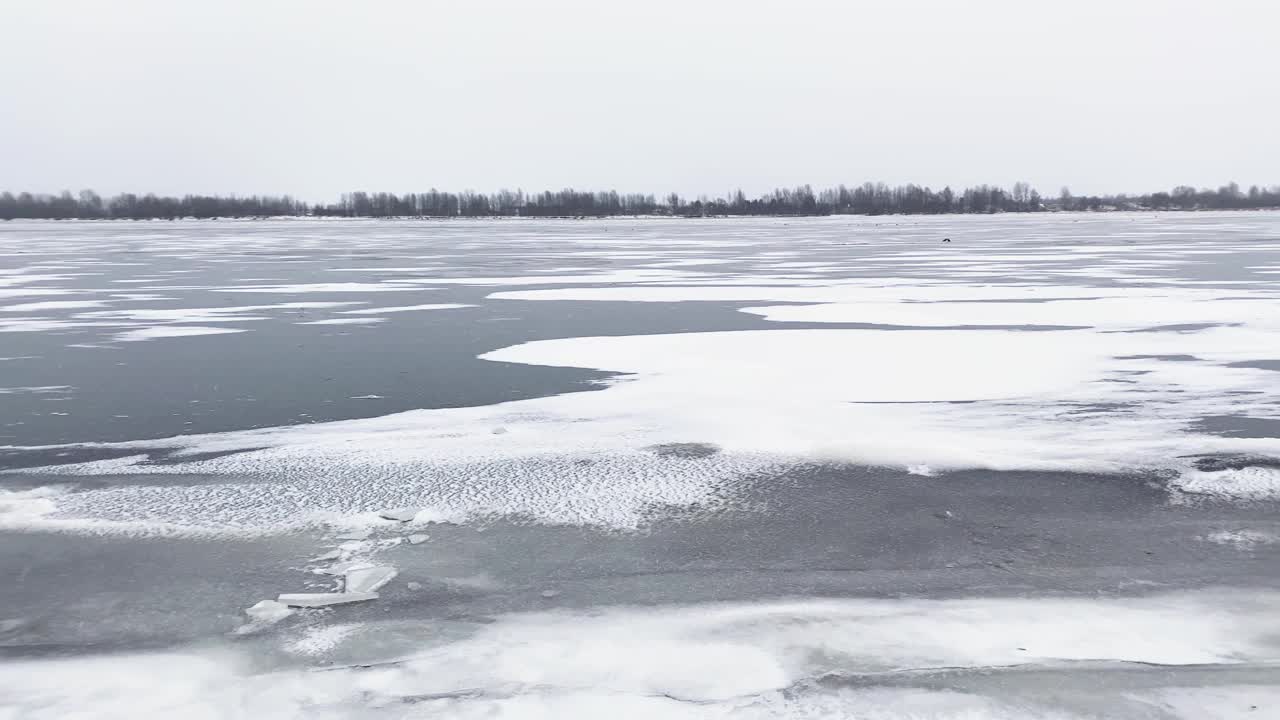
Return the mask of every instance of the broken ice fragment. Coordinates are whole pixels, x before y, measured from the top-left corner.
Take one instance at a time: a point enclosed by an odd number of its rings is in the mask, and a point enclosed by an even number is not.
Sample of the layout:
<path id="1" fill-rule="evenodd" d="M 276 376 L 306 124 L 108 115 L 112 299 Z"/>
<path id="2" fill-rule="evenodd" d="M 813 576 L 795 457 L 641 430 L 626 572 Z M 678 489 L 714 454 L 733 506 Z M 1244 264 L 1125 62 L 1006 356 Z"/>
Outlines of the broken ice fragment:
<path id="1" fill-rule="evenodd" d="M 343 553 L 339 550 L 335 549 L 322 554 L 312 559 L 315 561 L 323 561 L 339 559 Z"/>
<path id="2" fill-rule="evenodd" d="M 420 544 L 426 542 L 430 537 L 426 534 L 413 534 L 408 537 L 408 543 L 415 545 Z"/>
<path id="3" fill-rule="evenodd" d="M 295 593 L 279 595 L 278 602 L 282 603 L 291 607 L 319 607 L 373 600 L 378 598 L 378 594 L 374 592 L 344 592 L 342 593 Z"/>
<path id="4" fill-rule="evenodd" d="M 372 531 L 368 528 L 364 528 L 362 529 L 356 530 L 337 535 L 336 538 L 344 540 L 363 540 L 368 539 Z"/>
<path id="5" fill-rule="evenodd" d="M 414 508 L 403 508 L 383 511 L 379 513 L 379 516 L 384 519 L 402 522 L 407 522 L 411 521 L 416 517 L 418 510 Z"/>
<path id="6" fill-rule="evenodd" d="M 287 605 L 281 602 L 270 600 L 262 600 L 248 608 L 244 611 L 255 624 L 264 625 L 276 623 L 294 613 Z"/>
<path id="7" fill-rule="evenodd" d="M 393 566 L 372 566 L 352 569 L 345 573 L 345 590 L 349 593 L 372 593 L 380 588 L 395 578 L 398 572 Z"/>
<path id="8" fill-rule="evenodd" d="M 348 572 L 355 569 L 373 567 L 373 564 L 365 561 L 357 560 L 351 560 L 333 564 L 328 567 L 319 569 L 320 573 L 331 575 L 344 575 Z"/>

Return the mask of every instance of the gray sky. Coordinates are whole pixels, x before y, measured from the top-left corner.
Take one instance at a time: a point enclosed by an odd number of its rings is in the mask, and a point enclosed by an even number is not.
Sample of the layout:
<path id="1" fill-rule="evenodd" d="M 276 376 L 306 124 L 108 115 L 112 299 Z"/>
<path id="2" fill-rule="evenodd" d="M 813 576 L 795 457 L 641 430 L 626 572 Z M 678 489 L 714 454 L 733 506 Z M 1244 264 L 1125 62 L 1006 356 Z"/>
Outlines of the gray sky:
<path id="1" fill-rule="evenodd" d="M 1027 180 L 1048 194 L 1067 184 L 1077 193 L 1154 190 L 1177 184 L 1280 184 L 1280 2 L 1273 0 L 979 0 L 778 1 L 724 0 L 357 2 L 242 0 L 0 0 L 0 189 L 276 193 L 323 200 L 349 189 L 577 188 L 720 194 L 739 186 L 749 193 L 800 183 L 914 182 L 936 186 Z"/>

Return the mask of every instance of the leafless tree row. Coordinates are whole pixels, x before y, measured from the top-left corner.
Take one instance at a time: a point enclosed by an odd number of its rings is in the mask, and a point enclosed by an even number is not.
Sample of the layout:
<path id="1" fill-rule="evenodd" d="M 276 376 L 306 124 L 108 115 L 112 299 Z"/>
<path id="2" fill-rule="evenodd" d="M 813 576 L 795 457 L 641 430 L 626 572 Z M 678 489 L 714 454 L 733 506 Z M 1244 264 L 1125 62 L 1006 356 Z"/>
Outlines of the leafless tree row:
<path id="1" fill-rule="evenodd" d="M 642 215 L 717 216 L 862 214 L 867 215 L 1069 211 L 1243 209 L 1280 208 L 1280 186 L 1243 190 L 1234 182 L 1214 190 L 1180 186 L 1168 191 L 1140 195 L 1076 196 L 1064 187 L 1056 197 L 1044 198 L 1026 182 L 1017 182 L 1010 190 L 985 184 L 956 191 L 948 187 L 937 190 L 912 184 L 893 186 L 871 182 L 855 187 L 842 186 L 814 191 L 809 185 L 781 189 L 750 199 L 740 190 L 722 197 L 685 198 L 674 192 L 659 199 L 651 194 L 622 194 L 615 191 L 580 191 L 572 189 L 534 193 L 504 190 L 494 193 L 428 191 L 423 193 L 354 192 L 345 194 L 335 203 L 310 205 L 287 196 L 200 196 L 169 197 L 126 193 L 105 199 L 91 190 L 58 195 L 0 192 L 0 219 L 157 219 L 290 216 L 388 217 L 599 216 Z"/>

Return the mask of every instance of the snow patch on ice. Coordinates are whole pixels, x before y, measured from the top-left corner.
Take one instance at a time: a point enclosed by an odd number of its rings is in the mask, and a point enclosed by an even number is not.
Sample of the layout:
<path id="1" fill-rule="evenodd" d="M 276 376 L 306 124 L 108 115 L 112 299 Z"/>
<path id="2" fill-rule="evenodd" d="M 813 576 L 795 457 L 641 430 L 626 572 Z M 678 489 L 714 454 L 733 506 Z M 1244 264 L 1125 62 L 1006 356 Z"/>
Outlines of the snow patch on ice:
<path id="1" fill-rule="evenodd" d="M 368 325 L 377 324 L 385 321 L 385 318 L 332 318 L 319 320 L 302 322 L 296 324 L 303 325 Z"/>
<path id="2" fill-rule="evenodd" d="M 1242 468 L 1208 472 L 1195 469 L 1186 470 L 1173 482 L 1177 487 L 1186 492 L 1230 498 L 1258 499 L 1280 497 L 1280 467 L 1253 466 Z"/>
<path id="3" fill-rule="evenodd" d="M 377 283 L 366 283 L 348 282 L 346 283 L 321 283 L 270 285 L 242 286 L 217 288 L 217 292 L 238 293 L 286 294 L 333 293 L 342 293 L 357 292 L 361 293 L 384 292 L 398 292 L 417 291 L 423 289 L 418 287 Z"/>
<path id="4" fill-rule="evenodd" d="M 1218 544 L 1228 545 L 1240 550 L 1252 550 L 1258 547 L 1273 544 L 1280 543 L 1280 535 L 1272 532 L 1248 529 L 1218 531 L 1202 536 L 1203 540 Z"/>
<path id="5" fill-rule="evenodd" d="M 61 394 L 71 392 L 74 388 L 64 385 L 59 385 L 55 386 L 37 386 L 15 387 L 0 387 L 0 395 L 9 394 Z"/>
<path id="6" fill-rule="evenodd" d="M 354 310 L 340 311 L 344 314 L 365 315 L 378 315 L 388 313 L 393 313 L 438 310 L 454 309 L 476 307 L 470 304 L 440 303 L 436 304 L 427 304 L 408 306 L 397 306 L 365 308 Z"/>
<path id="7" fill-rule="evenodd" d="M 167 338 L 197 336 L 227 334 L 245 332 L 244 329 L 230 328 L 189 326 L 159 326 L 132 330 L 117 334 L 114 339 L 121 342 L 136 342 Z"/>
<path id="8" fill-rule="evenodd" d="M 211 324 L 215 323 L 256 321 L 266 319 L 261 313 L 277 311 L 329 309 L 359 304 L 355 301 L 305 301 L 257 305 L 239 306 L 183 308 L 140 308 L 82 313 L 76 317 L 103 320 L 130 321 L 153 323 Z"/>
<path id="9" fill-rule="evenodd" d="M 108 303 L 101 301 L 44 301 L 0 306 L 0 312 L 39 312 L 51 310 L 83 309 L 87 308 L 102 307 Z"/>

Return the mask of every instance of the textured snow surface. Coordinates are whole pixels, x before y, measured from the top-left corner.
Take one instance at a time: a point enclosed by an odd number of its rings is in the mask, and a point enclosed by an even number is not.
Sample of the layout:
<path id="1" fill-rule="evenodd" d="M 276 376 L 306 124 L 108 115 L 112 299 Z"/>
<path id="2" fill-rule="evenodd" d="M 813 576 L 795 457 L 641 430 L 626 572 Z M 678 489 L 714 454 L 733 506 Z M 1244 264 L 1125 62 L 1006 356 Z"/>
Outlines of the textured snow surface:
<path id="1" fill-rule="evenodd" d="M 1280 661 L 1280 597 L 1263 591 L 1247 597 L 1209 591 L 1131 599 L 828 600 L 556 612 L 499 617 L 464 637 L 438 640 L 399 662 L 368 668 L 262 671 L 233 653 L 178 652 L 16 662 L 0 665 L 0 704 L 23 718 L 336 718 L 341 717 L 690 718 L 848 717 L 895 718 L 1246 718 L 1249 706 L 1268 707 L 1280 698 L 1274 684 L 1223 684 L 1183 688 L 1169 669 L 1128 668 L 1145 674 L 1095 685 L 1071 672 L 1126 663 L 1260 669 Z M 322 657 L 357 636 L 398 632 L 395 622 L 376 625 L 333 624 L 307 627 L 280 639 L 287 653 Z M 970 667 L 989 677 L 1037 668 L 1058 673 L 1051 692 L 1016 692 L 1018 676 L 971 691 L 945 690 L 947 679 Z M 904 673 L 938 673 L 915 686 L 883 685 Z"/>

